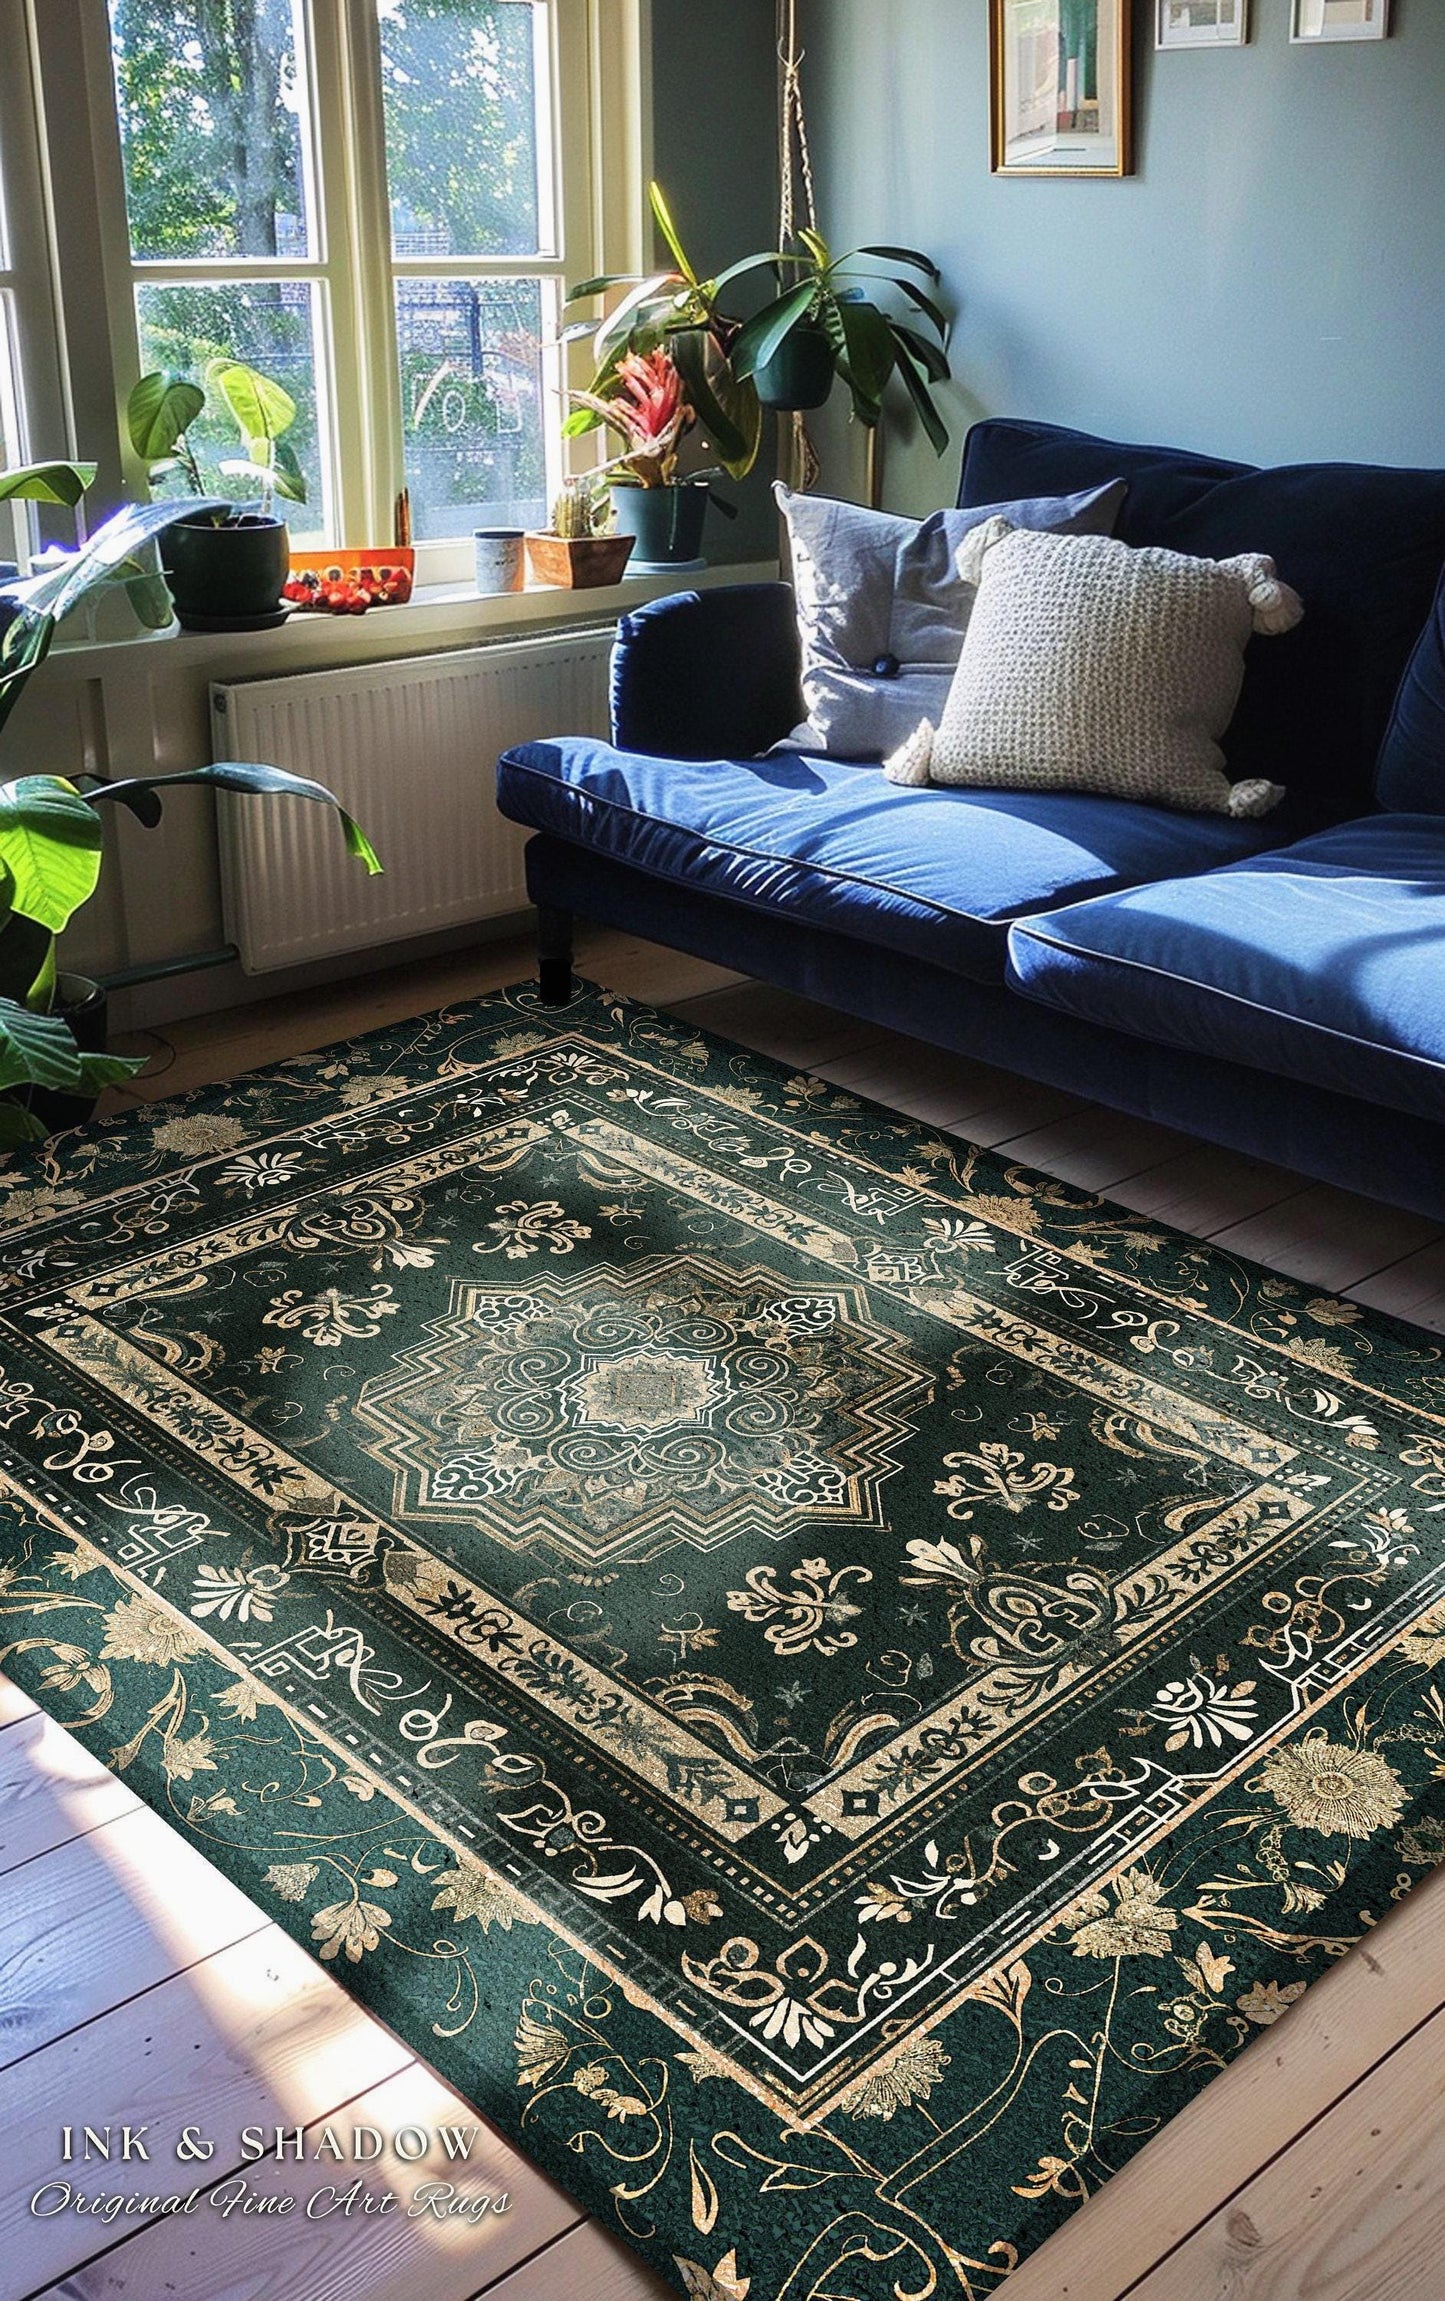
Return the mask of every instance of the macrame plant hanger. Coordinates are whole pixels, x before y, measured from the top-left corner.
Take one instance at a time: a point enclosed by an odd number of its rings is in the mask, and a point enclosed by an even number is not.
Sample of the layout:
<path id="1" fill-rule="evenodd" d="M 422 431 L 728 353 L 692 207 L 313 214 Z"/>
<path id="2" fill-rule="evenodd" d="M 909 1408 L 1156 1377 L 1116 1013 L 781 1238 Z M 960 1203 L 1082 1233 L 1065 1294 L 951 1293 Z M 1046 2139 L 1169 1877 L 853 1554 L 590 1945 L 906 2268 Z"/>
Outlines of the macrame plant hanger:
<path id="1" fill-rule="evenodd" d="M 802 50 L 799 43 L 798 0 L 777 0 L 777 39 L 779 62 L 779 162 L 780 200 L 778 249 L 787 250 L 797 230 L 800 184 L 805 228 L 815 232 L 818 228 L 814 181 L 801 88 Z M 785 429 L 783 459 L 789 484 L 798 491 L 811 490 L 820 476 L 821 464 L 801 411 L 792 411 Z"/>

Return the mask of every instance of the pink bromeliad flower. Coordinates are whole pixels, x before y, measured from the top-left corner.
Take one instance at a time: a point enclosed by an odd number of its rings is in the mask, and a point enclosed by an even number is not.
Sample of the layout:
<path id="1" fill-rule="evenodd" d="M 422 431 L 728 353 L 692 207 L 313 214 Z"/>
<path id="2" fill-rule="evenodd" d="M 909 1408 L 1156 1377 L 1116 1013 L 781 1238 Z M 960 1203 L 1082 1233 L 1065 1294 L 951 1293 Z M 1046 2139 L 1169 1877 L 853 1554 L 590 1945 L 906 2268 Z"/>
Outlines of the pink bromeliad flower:
<path id="1" fill-rule="evenodd" d="M 626 453 L 617 460 L 644 488 L 670 485 L 676 474 L 678 444 L 696 423 L 696 414 L 687 399 L 681 374 L 665 348 L 647 354 L 629 353 L 618 363 L 615 391 L 608 397 L 577 391 L 571 395 L 577 404 L 593 410 L 626 444 Z"/>

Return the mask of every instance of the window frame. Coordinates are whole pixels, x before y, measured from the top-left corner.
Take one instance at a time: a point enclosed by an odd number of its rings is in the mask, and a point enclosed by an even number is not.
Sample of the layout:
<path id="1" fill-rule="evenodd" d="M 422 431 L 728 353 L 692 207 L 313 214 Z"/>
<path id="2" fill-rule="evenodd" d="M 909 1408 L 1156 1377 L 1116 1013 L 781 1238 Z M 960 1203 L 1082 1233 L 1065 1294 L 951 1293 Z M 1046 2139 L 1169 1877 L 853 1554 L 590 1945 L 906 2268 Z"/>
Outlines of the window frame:
<path id="1" fill-rule="evenodd" d="M 107 0 L 0 0 L 0 32 L 13 12 L 26 19 L 37 60 L 37 88 L 26 95 L 41 129 L 66 356 L 72 434 L 102 467 L 92 501 L 104 508 L 145 493 L 146 478 L 125 437 L 123 405 L 141 369 L 135 285 L 252 277 L 307 279 L 324 305 L 315 353 L 331 542 L 355 547 L 384 544 L 392 537 L 396 500 L 404 481 L 404 439 L 394 297 L 396 277 L 429 268 L 445 276 L 550 278 L 565 283 L 600 272 L 638 270 L 645 252 L 644 189 L 650 169 L 650 0 L 551 0 L 552 136 L 559 246 L 542 257 L 393 259 L 381 69 L 381 35 L 373 0 L 307 0 L 316 239 L 309 259 L 132 259 L 119 120 L 112 73 Z M 473 573 L 470 537 L 417 544 L 418 585 L 466 583 Z M 547 418 L 550 475 L 565 386 L 586 380 L 584 346 L 553 353 Z"/>
<path id="2" fill-rule="evenodd" d="M 19 461 L 66 457 L 72 449 L 58 329 L 50 227 L 30 0 L 0 0 L 0 50 L 8 64 L 0 79 L 0 305 L 0 463 L 12 451 Z M 0 510 L 0 557 L 24 557 L 42 541 L 75 539 L 74 514 L 18 503 Z"/>

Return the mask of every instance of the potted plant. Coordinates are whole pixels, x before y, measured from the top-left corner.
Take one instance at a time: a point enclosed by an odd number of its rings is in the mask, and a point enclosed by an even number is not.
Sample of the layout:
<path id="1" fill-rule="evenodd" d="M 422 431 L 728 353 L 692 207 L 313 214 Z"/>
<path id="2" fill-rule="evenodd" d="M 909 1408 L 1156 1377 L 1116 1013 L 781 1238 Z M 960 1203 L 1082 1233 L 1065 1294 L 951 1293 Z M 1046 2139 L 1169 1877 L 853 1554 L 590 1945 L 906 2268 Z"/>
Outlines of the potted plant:
<path id="1" fill-rule="evenodd" d="M 681 471 L 680 446 L 699 421 L 670 351 L 660 347 L 648 354 L 628 353 L 619 361 L 610 394 L 573 393 L 574 401 L 613 431 L 624 443 L 624 452 L 601 467 L 600 478 L 611 488 L 618 532 L 636 538 L 638 566 L 673 566 L 695 563 L 700 557 L 706 509 L 712 499 L 728 517 L 736 516 L 734 507 L 712 495 L 711 484 L 721 470 Z"/>
<path id="2" fill-rule="evenodd" d="M 563 331 L 564 343 L 591 336 L 595 370 L 588 391 L 574 395 L 576 404 L 563 429 L 566 437 L 586 436 L 608 420 L 602 411 L 615 394 L 624 360 L 665 351 L 682 379 L 685 396 L 723 472 L 735 481 L 745 478 L 756 462 L 762 438 L 762 410 L 751 379 L 737 376 L 728 357 L 742 323 L 724 313 L 719 299 L 736 270 L 711 280 L 700 277 L 683 248 L 664 195 L 655 181 L 648 189 L 653 218 L 673 260 L 673 268 L 649 276 L 607 275 L 569 289 L 568 306 L 627 290 L 602 323 L 578 320 Z"/>
<path id="3" fill-rule="evenodd" d="M 947 317 L 914 274 L 936 286 L 940 271 L 922 252 L 892 246 L 862 247 L 836 259 L 821 234 L 804 229 L 794 251 L 770 251 L 745 259 L 726 275 L 730 281 L 758 268 L 773 267 L 783 291 L 739 330 L 727 354 L 734 376 L 752 382 L 762 405 L 780 409 L 811 409 L 824 403 L 837 377 L 849 387 L 856 417 L 871 429 L 881 421 L 885 388 L 896 374 L 908 392 L 924 430 L 939 455 L 946 450 L 949 436 L 931 390 L 950 376 Z M 926 326 L 916 326 L 876 300 L 877 290 L 885 286 L 912 306 Z"/>
<path id="4" fill-rule="evenodd" d="M 181 510 L 167 532 L 163 564 L 178 618 L 184 629 L 204 632 L 263 629 L 285 622 L 288 611 L 281 598 L 289 573 L 289 533 L 275 513 L 276 497 L 306 503 L 305 475 L 285 436 L 296 419 L 296 404 L 283 388 L 242 362 L 217 357 L 206 366 L 206 385 L 220 398 L 239 430 L 245 452 L 218 465 L 222 475 L 259 482 L 261 493 L 256 507 L 236 504 Z M 208 404 L 207 391 L 189 378 L 158 370 L 142 377 L 128 397 L 127 420 L 131 444 L 146 461 L 152 484 L 177 472 L 197 499 L 208 493 L 190 433 Z"/>
<path id="5" fill-rule="evenodd" d="M 596 474 L 566 482 L 554 503 L 551 530 L 526 535 L 527 563 L 536 582 L 567 589 L 590 588 L 619 582 L 634 549 L 633 535 L 610 532 L 611 513 L 604 486 Z"/>
<path id="6" fill-rule="evenodd" d="M 107 783 L 86 777 L 86 787 L 55 774 L 27 774 L 0 786 L 0 1146 L 9 1147 L 86 1117 L 101 1087 L 131 1077 L 141 1064 L 105 1054 L 105 999 L 100 985 L 58 970 L 56 940 L 77 910 L 95 893 L 103 863 L 103 806 L 121 803 L 149 828 L 161 820 L 161 793 L 176 784 L 199 784 L 256 795 L 289 795 L 326 804 L 338 813 L 348 849 L 372 873 L 381 867 L 362 831 L 322 786 L 264 764 L 225 762 L 171 775 Z M 225 510 L 225 504 L 201 497 L 195 508 L 182 501 L 127 508 L 103 525 L 80 550 L 35 578 L 0 585 L 0 732 L 50 648 L 58 622 L 184 516 Z M 49 465 L 0 476 L 0 500 L 17 495 L 73 504 L 89 481 L 89 467 Z M 42 496 L 42 484 L 63 490 Z"/>

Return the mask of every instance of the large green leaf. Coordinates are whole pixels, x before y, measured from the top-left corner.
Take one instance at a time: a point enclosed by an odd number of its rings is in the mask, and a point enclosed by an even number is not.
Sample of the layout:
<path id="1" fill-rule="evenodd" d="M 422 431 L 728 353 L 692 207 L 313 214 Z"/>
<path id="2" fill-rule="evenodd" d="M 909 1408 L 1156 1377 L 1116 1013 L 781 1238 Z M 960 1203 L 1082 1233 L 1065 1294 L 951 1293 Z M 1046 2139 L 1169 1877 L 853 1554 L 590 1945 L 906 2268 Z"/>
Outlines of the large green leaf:
<path id="1" fill-rule="evenodd" d="M 95 891 L 101 867 L 102 827 L 89 803 L 72 784 L 59 777 L 35 775 L 0 786 L 0 859 L 10 876 L 9 898 L 14 913 L 58 934 Z"/>
<path id="2" fill-rule="evenodd" d="M 926 255 L 918 251 L 895 245 L 862 246 L 854 253 L 889 263 L 903 265 L 919 271 L 936 282 L 942 277 L 939 267 Z"/>
<path id="3" fill-rule="evenodd" d="M 95 478 L 96 464 L 65 461 L 52 461 L 15 467 L 0 472 L 0 501 L 27 500 L 68 507 L 76 505 Z"/>
<path id="4" fill-rule="evenodd" d="M 718 352 L 713 338 L 706 329 L 678 330 L 667 339 L 692 404 L 726 471 L 735 481 L 746 477 L 756 462 L 762 438 L 762 410 L 752 382 L 737 378 Z"/>
<path id="5" fill-rule="evenodd" d="M 895 319 L 888 322 L 896 344 L 905 348 L 923 370 L 931 382 L 938 383 L 949 379 L 951 372 L 950 362 L 946 354 L 939 346 L 916 330 Z"/>
<path id="6" fill-rule="evenodd" d="M 941 340 L 946 346 L 951 333 L 951 325 L 947 316 L 937 302 L 907 278 L 899 277 L 893 283 L 895 287 L 929 318 L 938 331 Z"/>
<path id="7" fill-rule="evenodd" d="M 0 1149 L 7 1150 L 46 1140 L 49 1131 L 40 1119 L 17 1103 L 6 1099 L 0 1099 Z"/>
<path id="8" fill-rule="evenodd" d="M 217 359 L 207 369 L 207 381 L 220 393 L 245 441 L 277 441 L 295 422 L 297 404 L 283 388 L 243 363 Z"/>
<path id="9" fill-rule="evenodd" d="M 323 785 L 267 764 L 243 762 L 222 762 L 165 776 L 134 778 L 90 789 L 86 801 L 117 800 L 140 812 L 136 800 L 155 799 L 179 786 L 206 786 L 244 795 L 294 797 L 332 807 L 339 818 L 348 854 L 363 863 L 369 875 L 378 875 L 383 867 L 363 830 Z"/>
<path id="10" fill-rule="evenodd" d="M 48 652 L 55 630 L 54 618 L 22 608 L 4 621 L 8 602 L 0 595 L 0 710 L 0 730 L 18 702 L 29 678 Z"/>
<path id="11" fill-rule="evenodd" d="M 751 378 L 759 367 L 765 366 L 794 328 L 808 316 L 814 305 L 817 291 L 815 281 L 809 280 L 767 306 L 744 325 L 731 347 L 730 362 L 735 378 Z"/>
<path id="12" fill-rule="evenodd" d="M 30 611 L 59 620 L 127 561 L 136 557 L 143 546 L 177 521 L 205 519 L 210 514 L 226 514 L 233 508 L 220 498 L 198 497 L 124 508 L 100 527 L 81 550 L 47 573 L 10 587 L 9 595 Z"/>
<path id="13" fill-rule="evenodd" d="M 699 284 L 698 277 L 684 251 L 666 199 L 659 185 L 655 181 L 649 184 L 649 200 L 654 217 L 676 266 L 689 286 L 696 288 Z"/>
<path id="14" fill-rule="evenodd" d="M 60 1016 L 36 1013 L 17 1002 L 0 998 L 0 1092 L 27 1084 L 61 1092 L 82 1092 L 89 1083 L 81 1055 L 70 1029 Z M 134 1075 L 128 1067 L 117 1075 Z M 100 1058 L 121 1063 L 125 1058 Z"/>
<path id="15" fill-rule="evenodd" d="M 907 389 L 925 433 L 939 456 L 946 454 L 949 444 L 949 435 L 932 397 L 928 384 L 907 350 L 899 346 L 896 370 Z"/>
<path id="16" fill-rule="evenodd" d="M 886 318 L 878 308 L 865 300 L 856 302 L 839 300 L 839 314 L 847 347 L 847 379 L 860 396 L 871 405 L 878 405 L 896 364 L 896 353 L 892 331 Z"/>
<path id="17" fill-rule="evenodd" d="M 169 458 L 177 443 L 205 408 L 205 392 L 191 380 L 168 371 L 155 371 L 142 377 L 131 391 L 127 404 L 127 428 L 132 447 L 150 466 Z"/>

